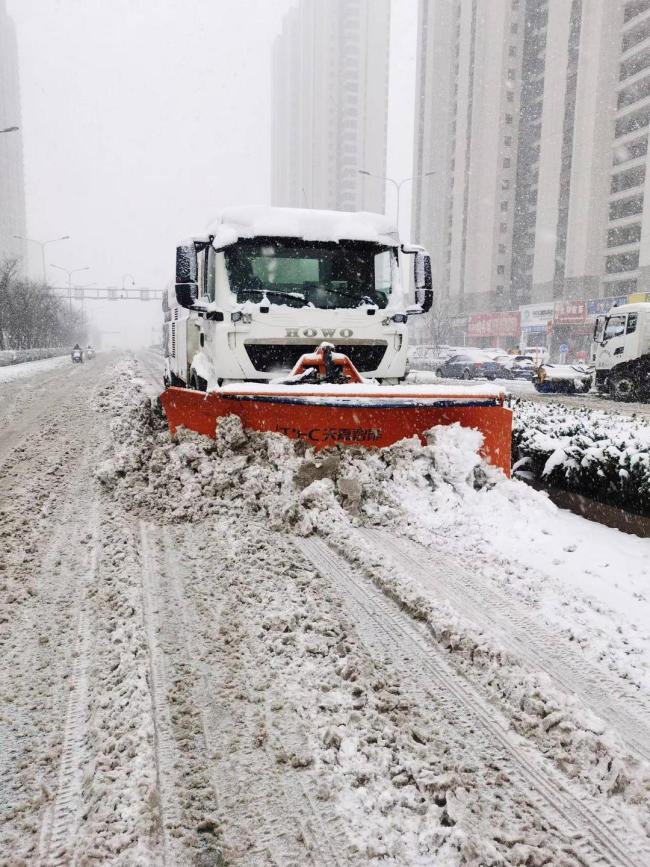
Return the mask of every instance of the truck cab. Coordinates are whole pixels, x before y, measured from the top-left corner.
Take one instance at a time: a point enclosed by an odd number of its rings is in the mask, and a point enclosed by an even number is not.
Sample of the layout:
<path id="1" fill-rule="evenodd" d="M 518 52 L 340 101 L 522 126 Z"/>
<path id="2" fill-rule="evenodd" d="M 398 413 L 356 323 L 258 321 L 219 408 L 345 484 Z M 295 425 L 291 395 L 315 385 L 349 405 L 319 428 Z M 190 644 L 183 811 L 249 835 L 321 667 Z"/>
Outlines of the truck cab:
<path id="1" fill-rule="evenodd" d="M 610 309 L 607 316 L 597 316 L 592 347 L 592 360 L 595 366 L 596 386 L 601 393 L 607 393 L 619 400 L 650 400 L 650 303 L 639 302 L 617 306 Z"/>
<path id="2" fill-rule="evenodd" d="M 271 380 L 289 372 L 303 353 L 311 352 L 323 341 L 330 341 L 338 351 L 346 354 L 361 373 L 388 384 L 400 382 L 406 374 L 408 317 L 429 310 L 432 300 L 431 273 L 428 254 L 420 247 L 400 247 L 396 229 L 383 215 L 280 208 L 234 208 L 224 211 L 203 235 L 193 236 L 177 248 L 177 271 L 174 298 L 169 291 L 164 302 L 166 327 L 166 383 L 204 390 L 230 382 Z M 409 305 L 400 278 L 400 258 L 412 263 L 418 303 Z"/>

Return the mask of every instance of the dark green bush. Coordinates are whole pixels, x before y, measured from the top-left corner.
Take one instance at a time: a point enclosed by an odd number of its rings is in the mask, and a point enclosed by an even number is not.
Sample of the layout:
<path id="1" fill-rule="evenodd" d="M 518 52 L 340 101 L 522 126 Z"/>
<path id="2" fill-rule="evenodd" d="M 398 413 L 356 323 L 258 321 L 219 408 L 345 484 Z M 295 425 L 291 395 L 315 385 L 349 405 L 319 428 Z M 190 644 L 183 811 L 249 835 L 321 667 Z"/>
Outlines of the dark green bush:
<path id="1" fill-rule="evenodd" d="M 643 515 L 650 515 L 650 424 L 643 418 L 584 408 L 568 407 L 558 403 L 538 403 L 519 399 L 513 407 L 513 466 L 516 474 L 527 473 L 536 481 L 583 495 Z"/>

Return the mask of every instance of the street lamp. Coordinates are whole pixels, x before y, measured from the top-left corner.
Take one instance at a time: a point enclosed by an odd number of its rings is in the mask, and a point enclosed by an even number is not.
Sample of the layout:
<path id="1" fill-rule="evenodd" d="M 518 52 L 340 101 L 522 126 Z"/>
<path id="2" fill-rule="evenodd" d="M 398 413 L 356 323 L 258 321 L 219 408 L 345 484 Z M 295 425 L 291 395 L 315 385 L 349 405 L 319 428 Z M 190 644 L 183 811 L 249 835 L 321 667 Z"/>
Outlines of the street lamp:
<path id="1" fill-rule="evenodd" d="M 63 236 L 53 239 L 43 241 L 41 240 L 24 237 L 23 236 L 13 235 L 14 238 L 29 242 L 38 244 L 41 246 L 42 262 L 42 272 L 43 282 L 46 283 L 45 245 L 70 239 L 70 236 Z"/>
<path id="2" fill-rule="evenodd" d="M 72 274 L 84 271 L 90 270 L 90 266 L 85 266 L 80 268 L 72 269 L 68 269 L 64 267 L 53 264 L 51 264 L 51 267 L 62 271 L 68 274 L 68 289 L 69 307 L 70 313 L 72 308 Z"/>
<path id="3" fill-rule="evenodd" d="M 127 277 L 130 278 L 132 288 L 135 288 L 136 282 L 132 274 L 128 273 L 122 274 L 122 286 L 121 299 L 124 299 L 125 285 L 125 281 Z"/>
<path id="4" fill-rule="evenodd" d="M 81 322 L 82 330 L 85 330 L 86 322 L 85 293 L 81 295 L 81 315 L 82 319 Z M 86 283 L 82 285 L 77 285 L 72 288 L 75 290 L 81 289 L 82 291 L 89 288 L 97 286 L 97 282 L 90 283 Z"/>
<path id="5" fill-rule="evenodd" d="M 434 175 L 437 172 L 431 171 L 415 176 L 408 177 L 401 180 L 399 182 L 392 178 L 378 175 L 365 170 L 358 169 L 359 174 L 392 183 L 396 190 L 397 201 L 396 210 L 396 224 L 399 234 L 400 202 L 400 195 L 402 186 L 410 181 L 416 180 Z"/>

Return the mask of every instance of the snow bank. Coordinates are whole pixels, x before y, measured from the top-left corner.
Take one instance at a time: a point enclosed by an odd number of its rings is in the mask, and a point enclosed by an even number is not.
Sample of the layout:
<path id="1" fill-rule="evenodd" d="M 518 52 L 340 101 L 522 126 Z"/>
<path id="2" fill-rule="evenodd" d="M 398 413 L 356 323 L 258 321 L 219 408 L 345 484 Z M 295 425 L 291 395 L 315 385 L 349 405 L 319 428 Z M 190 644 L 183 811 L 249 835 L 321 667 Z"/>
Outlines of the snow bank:
<path id="1" fill-rule="evenodd" d="M 0 351 L 0 367 L 6 366 L 69 354 L 69 348 L 56 347 L 54 348 L 39 348 L 20 350 L 6 350 Z"/>
<path id="2" fill-rule="evenodd" d="M 5 366 L 0 368 L 0 383 L 12 382 L 16 380 L 29 378 L 62 367 L 71 363 L 69 355 L 46 358 L 34 361 L 26 361 Z"/>
<path id="3" fill-rule="evenodd" d="M 513 459 L 515 471 L 523 472 L 547 484 L 568 490 L 644 515 L 650 515 L 650 427 L 646 419 L 584 408 L 571 408 L 558 403 L 543 404 L 521 400 L 514 405 L 513 422 Z"/>

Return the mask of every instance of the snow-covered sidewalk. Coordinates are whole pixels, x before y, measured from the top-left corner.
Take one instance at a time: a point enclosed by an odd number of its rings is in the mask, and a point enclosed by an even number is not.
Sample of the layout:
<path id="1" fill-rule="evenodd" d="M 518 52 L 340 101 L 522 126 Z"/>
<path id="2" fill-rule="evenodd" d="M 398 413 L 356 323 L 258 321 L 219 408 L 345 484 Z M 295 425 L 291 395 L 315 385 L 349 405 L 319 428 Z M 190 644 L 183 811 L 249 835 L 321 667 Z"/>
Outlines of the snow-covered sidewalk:
<path id="1" fill-rule="evenodd" d="M 0 366 L 0 383 L 6 383 L 24 379 L 30 379 L 46 372 L 67 366 L 71 364 L 71 360 L 69 355 L 65 355 L 34 361 L 24 362 L 6 366 Z"/>

